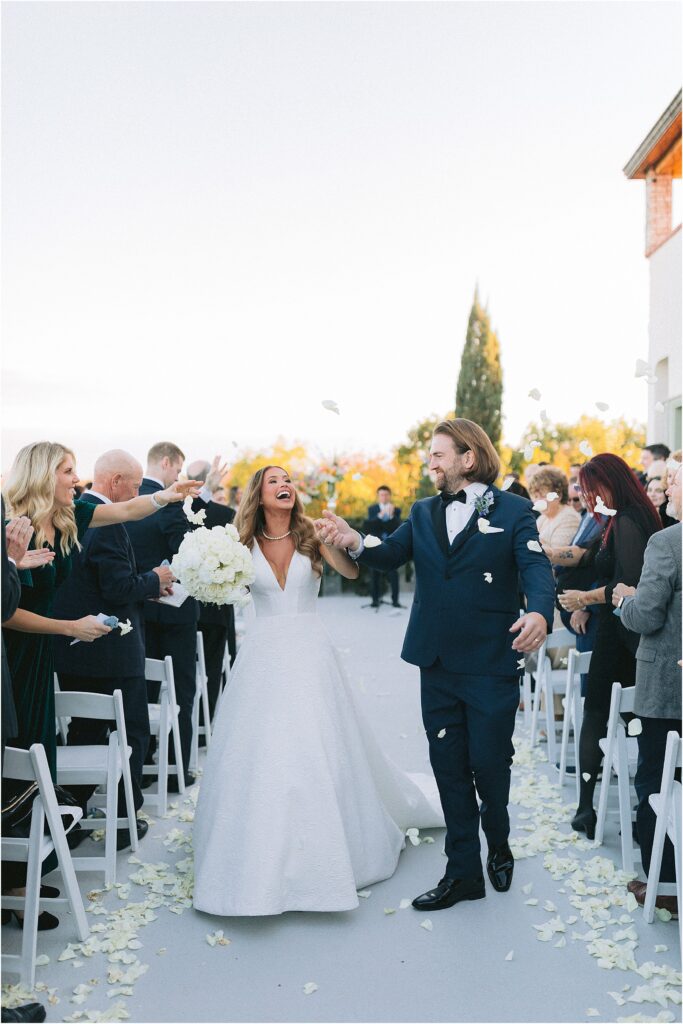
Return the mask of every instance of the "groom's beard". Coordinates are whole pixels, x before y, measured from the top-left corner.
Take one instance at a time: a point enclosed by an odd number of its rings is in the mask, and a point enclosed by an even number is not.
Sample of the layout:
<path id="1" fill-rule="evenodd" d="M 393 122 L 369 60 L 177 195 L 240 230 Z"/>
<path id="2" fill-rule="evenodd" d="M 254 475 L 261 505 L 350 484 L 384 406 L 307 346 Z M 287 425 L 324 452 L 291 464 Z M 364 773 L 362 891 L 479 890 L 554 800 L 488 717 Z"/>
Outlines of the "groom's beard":
<path id="1" fill-rule="evenodd" d="M 439 492 L 456 493 L 461 490 L 468 482 L 455 473 L 452 472 L 448 473 L 436 474 L 436 487 Z"/>

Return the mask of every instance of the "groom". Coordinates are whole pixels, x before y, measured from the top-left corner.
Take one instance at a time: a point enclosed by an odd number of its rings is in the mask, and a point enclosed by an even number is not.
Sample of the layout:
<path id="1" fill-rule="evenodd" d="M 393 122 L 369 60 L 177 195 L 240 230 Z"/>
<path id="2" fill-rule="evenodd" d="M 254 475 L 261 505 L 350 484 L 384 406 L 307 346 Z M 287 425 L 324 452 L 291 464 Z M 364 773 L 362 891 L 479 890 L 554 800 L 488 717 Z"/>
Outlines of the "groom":
<path id="1" fill-rule="evenodd" d="M 447 827 L 445 875 L 436 887 L 413 900 L 415 909 L 432 911 L 486 896 L 479 842 L 480 821 L 488 844 L 487 871 L 493 888 L 502 893 L 510 888 L 514 863 L 508 842 L 510 770 L 514 749 L 512 742 L 524 653 L 537 651 L 553 623 L 554 589 L 551 565 L 539 545 L 536 524 L 529 501 L 492 486 L 500 470 L 498 455 L 485 432 L 474 422 L 460 418 L 438 424 L 431 443 L 429 468 L 435 475 L 439 495 L 416 502 L 406 522 L 383 543 L 371 545 L 342 519 L 326 510 L 317 525 L 321 540 L 342 548 L 372 569 L 391 572 L 412 558 L 417 573 L 414 600 L 402 653 L 403 660 L 420 667 L 422 715 Z M 520 589 L 525 593 L 527 611 L 519 616 Z"/>

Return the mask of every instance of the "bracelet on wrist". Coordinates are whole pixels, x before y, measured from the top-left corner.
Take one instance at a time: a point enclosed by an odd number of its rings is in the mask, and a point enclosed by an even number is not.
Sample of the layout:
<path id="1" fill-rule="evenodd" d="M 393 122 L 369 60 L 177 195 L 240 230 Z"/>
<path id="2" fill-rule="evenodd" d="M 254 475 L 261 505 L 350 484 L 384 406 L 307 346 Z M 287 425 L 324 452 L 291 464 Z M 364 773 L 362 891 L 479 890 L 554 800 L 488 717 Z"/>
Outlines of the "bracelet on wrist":
<path id="1" fill-rule="evenodd" d="M 150 498 L 153 506 L 155 510 L 160 510 L 164 508 L 165 504 L 158 501 L 155 494 L 150 494 Z"/>

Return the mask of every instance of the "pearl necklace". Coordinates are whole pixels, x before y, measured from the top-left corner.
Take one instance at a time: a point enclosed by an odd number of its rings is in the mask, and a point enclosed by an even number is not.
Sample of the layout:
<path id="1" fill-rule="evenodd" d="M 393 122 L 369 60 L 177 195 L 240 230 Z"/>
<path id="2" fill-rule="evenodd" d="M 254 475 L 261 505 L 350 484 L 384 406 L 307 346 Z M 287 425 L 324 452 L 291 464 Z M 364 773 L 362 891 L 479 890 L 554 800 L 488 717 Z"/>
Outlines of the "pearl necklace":
<path id="1" fill-rule="evenodd" d="M 262 536 L 270 541 L 279 541 L 288 537 L 292 533 L 291 529 L 284 534 L 276 537 L 268 535 L 262 528 Z"/>

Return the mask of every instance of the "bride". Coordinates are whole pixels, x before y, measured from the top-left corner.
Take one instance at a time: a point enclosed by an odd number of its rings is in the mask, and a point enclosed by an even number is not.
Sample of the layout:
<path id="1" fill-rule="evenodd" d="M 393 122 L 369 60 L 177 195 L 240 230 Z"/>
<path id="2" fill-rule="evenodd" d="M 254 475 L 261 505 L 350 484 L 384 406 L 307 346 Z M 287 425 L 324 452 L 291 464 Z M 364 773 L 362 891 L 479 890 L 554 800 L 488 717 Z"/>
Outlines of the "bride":
<path id="1" fill-rule="evenodd" d="M 443 827 L 444 821 L 433 778 L 406 775 L 385 757 L 355 705 L 352 692 L 334 648 L 316 612 L 323 559 L 346 578 L 357 578 L 359 567 L 343 552 L 321 545 L 287 472 L 273 465 L 257 472 L 250 481 L 236 520 L 242 542 L 252 550 L 256 578 L 251 587 L 254 614 L 231 673 L 230 684 L 223 696 L 205 766 L 194 820 L 195 908 L 212 914 L 230 916 L 271 915 L 291 911 L 343 911 L 358 907 L 357 890 L 394 874 L 407 827 Z"/>

